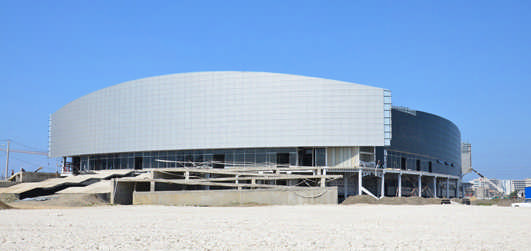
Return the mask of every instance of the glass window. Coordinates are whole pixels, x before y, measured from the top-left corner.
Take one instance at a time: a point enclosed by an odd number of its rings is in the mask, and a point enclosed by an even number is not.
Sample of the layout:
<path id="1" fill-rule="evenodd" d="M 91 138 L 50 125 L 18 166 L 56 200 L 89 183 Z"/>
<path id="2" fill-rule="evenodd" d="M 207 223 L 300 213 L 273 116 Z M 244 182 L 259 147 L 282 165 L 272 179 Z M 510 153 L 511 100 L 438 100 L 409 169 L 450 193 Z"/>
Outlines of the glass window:
<path id="1" fill-rule="evenodd" d="M 326 149 L 324 148 L 316 148 L 315 151 L 315 165 L 318 166 L 326 166 Z"/>

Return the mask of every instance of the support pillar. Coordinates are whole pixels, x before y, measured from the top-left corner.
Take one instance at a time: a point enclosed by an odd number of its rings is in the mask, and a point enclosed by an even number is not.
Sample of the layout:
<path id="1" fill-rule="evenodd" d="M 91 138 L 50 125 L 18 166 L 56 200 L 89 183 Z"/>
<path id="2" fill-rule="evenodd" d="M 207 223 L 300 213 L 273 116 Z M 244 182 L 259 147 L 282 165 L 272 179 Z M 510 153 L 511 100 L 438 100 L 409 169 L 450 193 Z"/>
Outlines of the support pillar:
<path id="1" fill-rule="evenodd" d="M 418 177 L 418 197 L 422 197 L 422 177 L 420 174 Z"/>
<path id="2" fill-rule="evenodd" d="M 348 196 L 348 177 L 345 172 L 343 180 L 344 182 L 344 198 L 346 199 Z"/>
<path id="3" fill-rule="evenodd" d="M 447 198 L 450 198 L 449 193 L 449 178 L 447 178 L 446 183 L 446 194 Z"/>
<path id="4" fill-rule="evenodd" d="M 61 174 L 62 173 L 63 173 L 67 171 L 66 169 L 66 165 L 67 157 L 63 157 L 62 170 Z"/>
<path id="5" fill-rule="evenodd" d="M 239 175 L 237 175 L 235 176 L 236 180 L 235 178 L 235 183 L 237 186 L 239 183 L 239 179 L 238 181 Z M 241 186 L 238 186 L 237 189 L 237 190 L 241 190 L 242 189 Z"/>
<path id="6" fill-rule="evenodd" d="M 433 178 L 433 197 L 436 198 L 437 198 L 437 178 L 435 175 Z"/>
<path id="7" fill-rule="evenodd" d="M 185 171 L 184 175 L 185 173 L 185 180 L 189 180 L 189 175 L 190 177 L 189 172 L 190 171 Z"/>
<path id="8" fill-rule="evenodd" d="M 460 185 L 461 189 L 461 194 L 462 192 L 461 197 L 462 198 L 466 197 L 465 196 L 465 190 L 463 185 L 461 184 L 460 183 L 461 187 Z"/>
<path id="9" fill-rule="evenodd" d="M 206 174 L 205 176 L 208 180 L 210 178 L 210 174 Z M 210 190 L 210 186 L 204 186 L 205 188 L 205 190 Z"/>
<path id="10" fill-rule="evenodd" d="M 155 190 L 155 180 L 154 182 L 155 176 L 155 172 L 153 171 L 150 172 L 152 181 L 150 181 L 150 192 L 154 192 Z"/>
<path id="11" fill-rule="evenodd" d="M 382 171 L 381 186 L 381 191 L 380 198 L 383 198 L 385 195 L 385 172 Z"/>
<path id="12" fill-rule="evenodd" d="M 362 172 L 360 169 L 358 172 L 358 195 L 362 195 Z"/>
<path id="13" fill-rule="evenodd" d="M 321 181 L 320 185 L 322 188 L 326 187 L 326 178 L 325 177 L 321 177 Z"/>
<path id="14" fill-rule="evenodd" d="M 455 197 L 458 198 L 459 198 L 459 180 L 455 180 Z"/>
<path id="15" fill-rule="evenodd" d="M 9 151 L 10 147 L 10 142 L 11 141 L 7 140 L 6 153 L 6 159 L 5 176 L 5 180 L 8 180 L 9 176 L 8 177 L 9 173 L 9 159 L 10 149 Z M 65 164 L 66 162 L 66 157 L 64 162 Z"/>
<path id="16" fill-rule="evenodd" d="M 398 180 L 398 197 L 401 197 L 402 195 L 402 173 L 399 173 Z"/>

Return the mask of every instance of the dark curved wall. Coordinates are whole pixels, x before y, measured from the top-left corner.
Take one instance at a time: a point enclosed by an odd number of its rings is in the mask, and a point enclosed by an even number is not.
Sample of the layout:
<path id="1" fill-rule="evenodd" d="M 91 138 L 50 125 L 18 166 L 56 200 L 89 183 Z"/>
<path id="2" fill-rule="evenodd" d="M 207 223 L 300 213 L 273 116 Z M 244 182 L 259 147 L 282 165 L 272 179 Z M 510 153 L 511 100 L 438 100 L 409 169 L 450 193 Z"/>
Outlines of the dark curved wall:
<path id="1" fill-rule="evenodd" d="M 392 138 L 390 147 L 387 148 L 387 167 L 394 168 L 401 168 L 405 161 L 407 170 L 417 170 L 419 163 L 421 171 L 429 171 L 429 162 L 432 163 L 432 172 L 460 176 L 461 172 L 461 165 L 460 150 L 461 138 L 459 129 L 455 124 L 448 120 L 432 114 L 423 112 L 394 107 L 392 110 Z"/>

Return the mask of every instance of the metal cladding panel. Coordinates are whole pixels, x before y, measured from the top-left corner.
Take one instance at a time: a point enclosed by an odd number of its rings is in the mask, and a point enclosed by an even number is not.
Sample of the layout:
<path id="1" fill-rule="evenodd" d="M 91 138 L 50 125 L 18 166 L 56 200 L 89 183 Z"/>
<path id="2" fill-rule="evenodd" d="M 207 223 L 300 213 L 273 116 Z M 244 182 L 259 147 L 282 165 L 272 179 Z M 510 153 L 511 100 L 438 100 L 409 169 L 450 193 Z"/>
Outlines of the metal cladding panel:
<path id="1" fill-rule="evenodd" d="M 66 105 L 53 114 L 51 119 L 50 156 L 55 157 L 101 153 L 192 149 L 241 148 L 309 146 L 384 146 L 384 89 L 350 83 L 310 77 L 282 74 L 251 72 L 202 72 L 168 75 L 148 78 L 127 82 L 100 90 L 80 98 Z"/>

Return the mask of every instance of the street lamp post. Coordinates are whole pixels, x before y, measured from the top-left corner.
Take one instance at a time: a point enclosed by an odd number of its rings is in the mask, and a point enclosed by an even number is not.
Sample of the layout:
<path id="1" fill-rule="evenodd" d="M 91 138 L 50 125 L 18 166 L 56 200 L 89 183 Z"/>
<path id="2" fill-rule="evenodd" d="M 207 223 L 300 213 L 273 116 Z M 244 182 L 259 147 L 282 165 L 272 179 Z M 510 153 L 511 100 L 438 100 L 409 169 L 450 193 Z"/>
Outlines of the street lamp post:
<path id="1" fill-rule="evenodd" d="M 6 181 L 8 179 L 8 175 L 9 159 L 9 150 L 10 142 L 11 141 L 7 140 L 6 153 L 6 159 L 5 176 Z"/>

